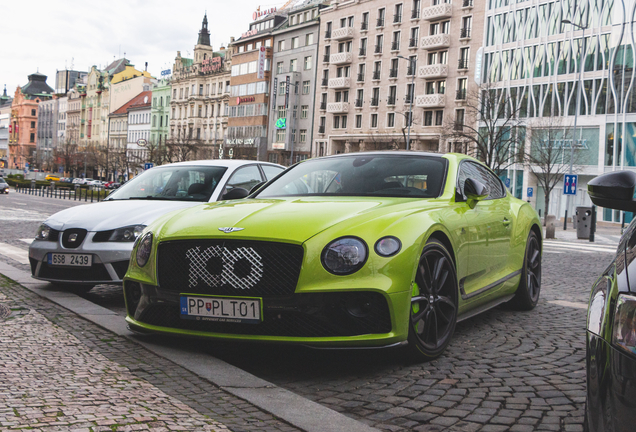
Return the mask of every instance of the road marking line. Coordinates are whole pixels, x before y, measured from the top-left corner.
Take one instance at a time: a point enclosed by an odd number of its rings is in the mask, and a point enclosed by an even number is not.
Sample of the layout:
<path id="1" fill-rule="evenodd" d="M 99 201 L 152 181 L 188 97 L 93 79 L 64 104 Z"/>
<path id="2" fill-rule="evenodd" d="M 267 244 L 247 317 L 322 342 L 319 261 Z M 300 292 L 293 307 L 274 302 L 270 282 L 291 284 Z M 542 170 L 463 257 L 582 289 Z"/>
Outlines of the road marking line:
<path id="1" fill-rule="evenodd" d="M 548 303 L 557 305 L 562 306 L 575 308 L 580 309 L 587 309 L 588 307 L 587 303 L 573 302 L 562 300 L 551 300 L 553 301 L 548 301 Z"/>
<path id="2" fill-rule="evenodd" d="M 0 243 L 0 255 L 3 255 L 20 263 L 28 265 L 30 264 L 28 257 L 28 251 L 5 243 Z"/>
<path id="3" fill-rule="evenodd" d="M 592 251 L 607 252 L 616 253 L 616 248 L 605 246 L 580 245 L 576 244 L 562 243 L 553 242 L 549 241 L 546 241 L 542 244 L 546 247 L 551 247 L 564 249 Z"/>
<path id="4" fill-rule="evenodd" d="M 33 238 L 26 238 L 22 239 L 18 239 L 21 241 L 30 245 L 34 240 Z"/>

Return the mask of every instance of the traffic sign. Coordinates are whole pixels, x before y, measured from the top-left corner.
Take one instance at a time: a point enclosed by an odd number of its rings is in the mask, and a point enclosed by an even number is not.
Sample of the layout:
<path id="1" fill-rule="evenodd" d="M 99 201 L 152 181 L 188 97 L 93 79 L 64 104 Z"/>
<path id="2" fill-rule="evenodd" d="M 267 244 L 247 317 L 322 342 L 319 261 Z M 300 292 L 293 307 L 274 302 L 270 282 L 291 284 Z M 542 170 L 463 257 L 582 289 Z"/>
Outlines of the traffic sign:
<path id="1" fill-rule="evenodd" d="M 149 163 L 149 162 L 144 164 L 144 169 L 146 170 L 150 169 L 154 167 L 154 163 Z"/>
<path id="2" fill-rule="evenodd" d="M 528 187 L 527 190 L 527 196 L 528 198 L 532 198 L 533 196 L 533 189 L 532 187 Z"/>
<path id="3" fill-rule="evenodd" d="M 145 146 L 147 144 L 147 140 L 143 139 L 138 139 L 137 142 L 138 145 L 141 146 Z"/>
<path id="4" fill-rule="evenodd" d="M 564 177 L 564 185 L 563 194 L 566 195 L 576 195 L 577 186 L 578 182 L 578 175 L 572 175 L 566 174 Z"/>

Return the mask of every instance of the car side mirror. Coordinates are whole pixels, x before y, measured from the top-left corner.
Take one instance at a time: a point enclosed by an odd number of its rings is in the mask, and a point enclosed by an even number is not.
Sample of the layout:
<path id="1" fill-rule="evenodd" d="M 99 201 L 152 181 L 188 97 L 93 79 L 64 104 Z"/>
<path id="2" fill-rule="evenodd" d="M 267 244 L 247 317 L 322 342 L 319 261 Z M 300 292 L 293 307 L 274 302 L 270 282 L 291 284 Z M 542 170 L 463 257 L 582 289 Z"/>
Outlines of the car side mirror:
<path id="1" fill-rule="evenodd" d="M 636 202 L 634 199 L 634 191 L 636 187 L 636 173 L 629 171 L 619 171 L 605 174 L 597 177 L 588 182 L 588 193 L 593 203 L 598 206 L 608 208 L 625 211 L 636 212 Z"/>
<path id="2" fill-rule="evenodd" d="M 231 190 L 227 192 L 223 195 L 221 199 L 224 200 L 230 200 L 241 199 L 247 197 L 249 194 L 248 190 L 238 187 L 236 187 Z"/>
<path id="3" fill-rule="evenodd" d="M 259 183 L 258 183 L 251 188 L 249 192 L 249 196 L 250 195 L 254 193 L 260 189 L 266 182 L 267 181 L 263 181 Z"/>
<path id="4" fill-rule="evenodd" d="M 464 193 L 466 197 L 470 200 L 479 201 L 484 199 L 488 197 L 489 193 L 487 186 L 475 179 L 471 178 L 466 178 L 464 185 Z"/>

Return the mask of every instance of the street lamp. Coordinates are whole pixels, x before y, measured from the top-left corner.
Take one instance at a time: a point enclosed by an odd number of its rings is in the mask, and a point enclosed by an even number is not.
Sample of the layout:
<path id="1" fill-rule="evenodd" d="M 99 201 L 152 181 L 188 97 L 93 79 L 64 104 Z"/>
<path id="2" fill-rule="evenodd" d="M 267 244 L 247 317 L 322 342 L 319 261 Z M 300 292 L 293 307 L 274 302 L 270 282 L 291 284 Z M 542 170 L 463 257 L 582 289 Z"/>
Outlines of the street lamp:
<path id="1" fill-rule="evenodd" d="M 576 107 L 575 112 L 573 130 L 573 137 L 571 145 L 569 171 L 569 175 L 572 175 L 573 168 L 574 146 L 576 136 L 577 120 L 580 107 L 580 94 L 582 90 L 581 85 L 581 78 L 585 56 L 585 30 L 588 28 L 574 23 L 566 19 L 561 21 L 564 24 L 569 24 L 577 28 L 582 30 L 582 44 L 581 55 L 577 79 Z M 567 230 L 567 213 L 570 206 L 570 196 L 569 193 L 566 197 L 566 211 L 564 221 L 564 230 Z M 546 213 L 547 215 L 547 208 Z"/>
<path id="2" fill-rule="evenodd" d="M 406 146 L 406 150 L 410 150 L 410 135 L 412 119 L 412 110 L 414 95 L 414 86 L 415 70 L 415 66 L 416 60 L 413 58 L 409 58 L 402 56 L 398 55 L 397 57 L 409 61 L 409 67 L 411 68 L 412 76 L 410 92 L 409 98 L 410 100 L 409 108 L 408 125 L 408 129 Z"/>

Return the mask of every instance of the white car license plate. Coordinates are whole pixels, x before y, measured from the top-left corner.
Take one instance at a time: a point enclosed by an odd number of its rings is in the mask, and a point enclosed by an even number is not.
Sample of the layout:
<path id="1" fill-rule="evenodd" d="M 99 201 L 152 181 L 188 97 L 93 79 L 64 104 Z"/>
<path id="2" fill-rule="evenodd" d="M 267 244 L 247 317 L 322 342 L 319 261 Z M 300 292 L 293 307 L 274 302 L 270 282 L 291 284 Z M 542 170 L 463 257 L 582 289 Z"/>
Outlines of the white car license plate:
<path id="1" fill-rule="evenodd" d="M 206 297 L 183 295 L 180 298 L 181 318 L 221 322 L 248 323 L 259 323 L 261 320 L 261 303 L 259 298 L 231 297 Z"/>
<path id="2" fill-rule="evenodd" d="M 54 266 L 65 266 L 90 267 L 92 264 L 92 256 L 88 254 L 70 254 L 52 253 L 48 253 L 48 264 Z"/>

